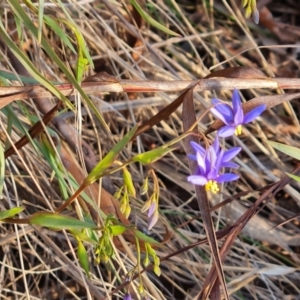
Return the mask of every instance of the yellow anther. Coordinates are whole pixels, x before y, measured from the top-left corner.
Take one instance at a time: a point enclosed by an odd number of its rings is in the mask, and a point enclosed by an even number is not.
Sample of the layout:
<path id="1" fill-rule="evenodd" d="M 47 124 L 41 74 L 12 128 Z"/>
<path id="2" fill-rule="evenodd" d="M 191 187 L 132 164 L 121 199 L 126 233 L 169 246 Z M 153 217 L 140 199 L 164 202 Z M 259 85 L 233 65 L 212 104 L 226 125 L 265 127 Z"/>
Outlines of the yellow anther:
<path id="1" fill-rule="evenodd" d="M 210 180 L 209 180 L 207 184 L 205 186 L 206 191 L 213 191 L 211 192 L 215 194 L 219 192 L 219 188 L 216 181 Z"/>
<path id="2" fill-rule="evenodd" d="M 242 125 L 238 125 L 235 130 L 235 135 L 237 136 L 241 134 L 242 132 Z"/>

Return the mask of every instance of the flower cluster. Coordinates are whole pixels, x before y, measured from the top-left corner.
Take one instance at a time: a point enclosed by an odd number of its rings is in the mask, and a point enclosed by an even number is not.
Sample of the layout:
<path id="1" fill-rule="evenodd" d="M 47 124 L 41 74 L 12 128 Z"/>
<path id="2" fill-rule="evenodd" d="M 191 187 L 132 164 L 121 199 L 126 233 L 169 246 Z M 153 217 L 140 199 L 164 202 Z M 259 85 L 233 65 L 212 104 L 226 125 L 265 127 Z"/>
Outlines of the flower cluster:
<path id="1" fill-rule="evenodd" d="M 219 191 L 218 183 L 222 183 L 237 180 L 239 176 L 233 173 L 221 173 L 221 168 L 238 168 L 237 164 L 231 161 L 241 150 L 239 146 L 226 151 L 220 148 L 219 139 L 217 137 L 210 147 L 206 150 L 200 145 L 192 141 L 191 144 L 195 154 L 188 154 L 189 158 L 197 162 L 197 167 L 194 174 L 187 178 L 188 181 L 196 185 L 205 186 L 205 190 L 215 193 Z M 252 121 L 256 118 L 266 109 L 266 105 L 260 105 L 255 108 L 246 114 L 244 114 L 238 90 L 234 89 L 232 100 L 232 107 L 216 99 L 211 100 L 214 106 L 211 110 L 212 114 L 219 119 L 225 124 L 222 128 L 218 130 L 218 136 L 220 137 L 227 137 L 234 134 L 239 135 L 242 131 L 242 125 L 246 124 Z"/>

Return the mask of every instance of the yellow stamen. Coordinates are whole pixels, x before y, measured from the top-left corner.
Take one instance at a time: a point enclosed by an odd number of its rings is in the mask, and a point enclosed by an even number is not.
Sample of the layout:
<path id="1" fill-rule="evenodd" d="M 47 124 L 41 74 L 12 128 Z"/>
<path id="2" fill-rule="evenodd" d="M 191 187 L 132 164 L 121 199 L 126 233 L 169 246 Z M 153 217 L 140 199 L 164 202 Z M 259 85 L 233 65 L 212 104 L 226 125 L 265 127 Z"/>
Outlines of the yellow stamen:
<path id="1" fill-rule="evenodd" d="M 219 188 L 216 181 L 210 180 L 209 180 L 207 184 L 205 186 L 206 191 L 212 191 L 212 193 L 216 194 L 219 190 Z"/>
<path id="2" fill-rule="evenodd" d="M 237 136 L 241 134 L 242 134 L 242 125 L 238 125 L 235 130 L 235 135 Z"/>

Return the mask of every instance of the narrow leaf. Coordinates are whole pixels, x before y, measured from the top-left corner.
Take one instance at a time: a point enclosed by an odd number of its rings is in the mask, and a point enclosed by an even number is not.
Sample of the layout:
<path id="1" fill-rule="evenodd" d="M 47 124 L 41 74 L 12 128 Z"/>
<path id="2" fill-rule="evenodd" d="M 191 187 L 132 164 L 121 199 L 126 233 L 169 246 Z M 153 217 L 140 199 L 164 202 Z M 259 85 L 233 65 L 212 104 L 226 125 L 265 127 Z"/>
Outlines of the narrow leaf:
<path id="1" fill-rule="evenodd" d="M 166 33 L 172 35 L 176 36 L 180 36 L 179 34 L 165 27 L 158 22 L 145 12 L 137 2 L 136 0 L 130 0 L 131 5 L 132 4 L 142 17 L 143 19 L 153 26 Z"/>
<path id="2" fill-rule="evenodd" d="M 66 34 L 58 24 L 57 24 L 55 20 L 50 17 L 45 15 L 44 18 L 46 24 L 58 35 L 61 39 L 70 49 L 73 53 L 76 53 L 75 49 L 70 41 L 69 37 Z"/>
<path id="3" fill-rule="evenodd" d="M 86 234 L 81 231 L 74 229 L 69 230 L 69 232 L 79 240 L 84 241 L 88 243 L 90 243 L 94 245 L 98 245 L 98 239 L 93 239 L 93 231 L 89 229 L 85 229 L 84 231 L 86 231 L 91 234 L 91 238 L 90 236 Z"/>
<path id="4" fill-rule="evenodd" d="M 167 118 L 181 105 L 185 98 L 187 93 L 188 93 L 189 89 L 187 89 L 173 101 L 165 107 L 155 115 L 148 120 L 141 124 L 138 128 L 133 138 L 141 134 L 155 125 L 159 124 L 159 122 L 166 119 Z"/>
<path id="5" fill-rule="evenodd" d="M 298 160 L 300 160 L 300 149 L 296 147 L 291 146 L 276 142 L 272 141 L 267 141 L 268 144 L 274 148 Z"/>
<path id="6" fill-rule="evenodd" d="M 134 233 L 135 235 L 139 240 L 150 244 L 159 245 L 159 243 L 157 241 L 150 237 L 144 234 L 140 231 L 138 230 L 134 230 Z"/>
<path id="7" fill-rule="evenodd" d="M 137 130 L 137 126 L 135 126 L 124 136 L 122 140 L 117 143 L 113 148 L 97 165 L 91 172 L 87 177 L 84 182 L 90 184 L 101 178 L 103 172 L 113 163 L 117 156 L 120 152 L 126 145 L 129 142 L 136 131 Z"/>
<path id="8" fill-rule="evenodd" d="M 167 148 L 164 146 L 157 148 L 144 153 L 139 154 L 133 157 L 132 160 L 135 162 L 139 162 L 143 164 L 147 164 L 152 163 L 167 154 L 173 151 L 175 149 L 173 148 Z"/>
<path id="9" fill-rule="evenodd" d="M 81 266 L 85 271 L 88 277 L 90 277 L 89 268 L 89 259 L 88 254 L 83 244 L 79 239 L 78 242 L 78 248 L 77 253 L 79 261 Z"/>
<path id="10" fill-rule="evenodd" d="M 26 208 L 24 207 L 16 207 L 8 210 L 2 211 L 0 213 L 0 220 L 4 220 L 4 219 L 13 217 L 21 212 Z"/>
<path id="11" fill-rule="evenodd" d="M 36 213 L 29 218 L 29 223 L 46 227 L 48 227 L 56 229 L 77 229 L 92 228 L 96 228 L 97 226 L 92 222 L 85 221 L 85 222 L 79 220 L 72 217 L 67 216 L 54 213 L 44 212 L 38 212 L 40 213 Z"/>
<path id="12" fill-rule="evenodd" d="M 6 158 L 15 153 L 15 149 L 20 149 L 24 146 L 30 141 L 29 136 L 32 140 L 33 139 L 39 134 L 44 131 L 44 127 L 41 122 L 42 121 L 38 121 L 37 123 L 33 125 L 25 135 L 19 140 L 15 143 L 15 147 L 16 148 L 11 147 L 5 151 L 5 156 Z M 49 112 L 44 115 L 42 119 L 45 126 L 53 119 L 59 107 L 60 107 L 62 103 L 60 100 Z"/>

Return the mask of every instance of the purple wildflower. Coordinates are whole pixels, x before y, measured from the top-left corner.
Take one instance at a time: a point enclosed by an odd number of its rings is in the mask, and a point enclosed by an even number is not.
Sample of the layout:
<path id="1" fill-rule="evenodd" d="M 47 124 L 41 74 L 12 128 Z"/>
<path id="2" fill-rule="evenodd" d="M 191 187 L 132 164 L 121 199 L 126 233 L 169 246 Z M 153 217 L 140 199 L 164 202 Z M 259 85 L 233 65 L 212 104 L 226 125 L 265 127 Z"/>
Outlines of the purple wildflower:
<path id="1" fill-rule="evenodd" d="M 218 132 L 219 137 L 227 137 L 233 135 L 234 133 L 237 135 L 241 134 L 242 130 L 242 125 L 249 123 L 259 116 L 266 109 L 266 105 L 260 105 L 250 111 L 244 115 L 241 101 L 238 90 L 234 88 L 232 99 L 232 108 L 231 106 L 216 99 L 211 99 L 214 106 L 211 110 L 212 114 L 217 118 L 221 120 L 225 124 Z"/>
<path id="2" fill-rule="evenodd" d="M 231 149 L 223 152 L 223 159 L 222 159 L 220 168 L 226 167 L 231 168 L 237 168 L 240 166 L 235 163 L 230 161 L 231 160 L 241 151 L 241 147 L 235 147 Z M 219 139 L 217 137 L 215 140 L 209 148 L 208 151 L 215 151 L 217 157 L 220 154 L 221 150 L 219 143 Z M 198 151 L 203 157 L 207 151 L 202 146 L 195 142 L 191 141 L 191 145 L 196 154 Z M 188 157 L 193 160 L 197 161 L 196 155 L 190 154 L 188 154 Z"/>
<path id="3" fill-rule="evenodd" d="M 198 166 L 195 173 L 187 178 L 188 181 L 196 185 L 200 185 L 205 186 L 206 190 L 211 191 L 216 194 L 219 190 L 217 183 L 228 182 L 236 180 L 240 177 L 236 174 L 230 173 L 220 174 L 220 168 L 225 167 L 237 168 L 239 166 L 234 163 L 229 161 L 239 153 L 241 149 L 240 147 L 236 147 L 224 152 L 224 150 L 220 149 L 218 139 L 216 139 L 212 145 L 206 150 L 201 146 L 194 142 L 191 142 L 191 145 L 195 151 L 197 155 L 188 155 L 190 159 L 197 161 Z"/>

